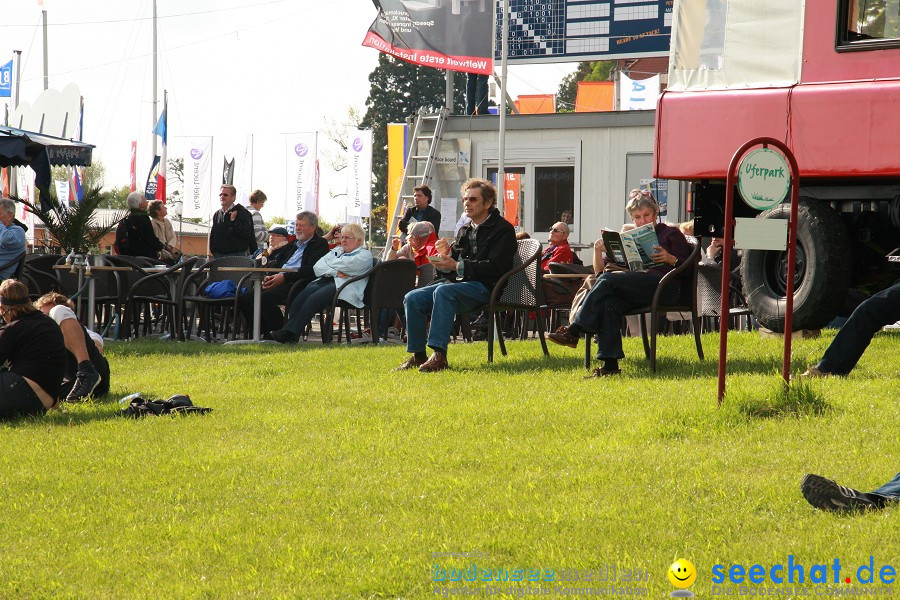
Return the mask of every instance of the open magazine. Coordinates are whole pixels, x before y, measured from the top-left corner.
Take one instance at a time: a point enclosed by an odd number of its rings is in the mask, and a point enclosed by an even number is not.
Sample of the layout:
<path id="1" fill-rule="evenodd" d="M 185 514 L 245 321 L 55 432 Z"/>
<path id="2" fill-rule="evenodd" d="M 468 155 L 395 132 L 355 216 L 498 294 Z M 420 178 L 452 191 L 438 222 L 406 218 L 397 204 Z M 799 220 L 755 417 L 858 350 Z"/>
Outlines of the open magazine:
<path id="1" fill-rule="evenodd" d="M 608 259 L 622 267 L 634 271 L 644 271 L 651 267 L 658 266 L 662 264 L 651 260 L 650 255 L 655 253 L 654 246 L 658 246 L 659 242 L 655 230 L 655 223 L 648 224 L 623 232 L 608 230 L 602 230 L 602 237 Z"/>

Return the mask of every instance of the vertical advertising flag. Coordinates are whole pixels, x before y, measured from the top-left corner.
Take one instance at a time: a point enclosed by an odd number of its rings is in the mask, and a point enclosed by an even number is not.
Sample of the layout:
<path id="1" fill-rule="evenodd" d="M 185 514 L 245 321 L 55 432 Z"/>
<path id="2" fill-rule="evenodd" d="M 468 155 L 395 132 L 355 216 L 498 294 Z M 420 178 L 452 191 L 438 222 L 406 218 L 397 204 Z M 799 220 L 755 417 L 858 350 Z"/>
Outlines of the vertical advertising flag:
<path id="1" fill-rule="evenodd" d="M 68 208 L 69 204 L 69 200 L 70 188 L 68 180 L 54 180 L 55 188 L 58 202 L 63 208 Z"/>
<path id="2" fill-rule="evenodd" d="M 394 214 L 395 208 L 398 202 L 404 174 L 407 151 L 407 125 L 403 123 L 388 123 L 387 128 L 388 150 L 388 168 L 387 195 L 388 207 L 387 218 L 389 223 Z"/>
<path id="3" fill-rule="evenodd" d="M 223 156 L 223 165 L 222 184 L 233 185 L 234 178 L 235 158 L 228 162 L 228 158 Z"/>
<path id="4" fill-rule="evenodd" d="M 0 195 L 7 197 L 10 195 L 9 175 L 10 167 L 4 167 L 0 169 Z"/>
<path id="5" fill-rule="evenodd" d="M 17 194 L 21 199 L 26 199 L 33 204 L 35 200 L 35 172 L 31 169 L 20 168 L 15 170 L 17 189 Z M 26 231 L 26 239 L 34 245 L 34 233 L 35 229 L 34 224 L 35 215 L 26 209 L 24 204 L 21 204 L 20 210 L 16 210 L 18 214 L 17 218 L 29 228 Z"/>
<path id="6" fill-rule="evenodd" d="M 639 80 L 631 80 L 624 72 L 620 74 L 620 110 L 624 111 L 629 110 L 652 110 L 656 108 L 656 104 L 660 91 L 660 76 L 658 75 L 645 79 Z"/>
<path id="7" fill-rule="evenodd" d="M 12 87 L 12 67 L 13 63 L 12 60 L 3 65 L 0 65 L 0 97 L 11 97 Z"/>
<path id="8" fill-rule="evenodd" d="M 183 211 L 183 218 L 200 218 L 206 220 L 211 217 L 212 211 L 211 166 L 212 142 L 212 137 L 199 137 L 197 138 L 184 138 L 186 153 L 184 157 L 184 184 L 185 192 Z"/>
<path id="9" fill-rule="evenodd" d="M 293 221 L 297 213 L 304 210 L 317 211 L 318 206 L 317 191 L 317 133 L 301 133 L 285 134 L 286 179 L 284 217 L 289 222 Z"/>
<path id="10" fill-rule="evenodd" d="M 167 109 L 164 108 L 153 130 L 154 134 L 160 136 L 161 140 L 161 150 L 159 167 L 157 173 L 157 183 L 155 193 L 155 198 L 166 202 L 166 182 L 167 160 Z"/>
<path id="11" fill-rule="evenodd" d="M 491 75 L 493 67 L 494 2 L 454 1 L 428 3 L 417 0 L 373 0 L 379 11 L 378 15 L 366 35 L 362 44 L 408 62 L 440 69 L 486 75 Z"/>
<path id="12" fill-rule="evenodd" d="M 136 153 L 137 141 L 132 141 L 131 144 L 130 174 L 130 191 L 132 192 L 136 191 Z"/>
<path id="13" fill-rule="evenodd" d="M 371 129 L 350 130 L 347 141 L 347 161 L 348 165 L 347 194 L 348 198 L 347 213 L 348 217 L 356 217 L 363 218 L 371 216 L 372 159 L 372 133 Z"/>
<path id="14" fill-rule="evenodd" d="M 157 199 L 158 181 L 158 177 L 160 166 L 160 156 L 155 156 L 145 184 L 145 197 L 148 201 L 151 200 Z"/>

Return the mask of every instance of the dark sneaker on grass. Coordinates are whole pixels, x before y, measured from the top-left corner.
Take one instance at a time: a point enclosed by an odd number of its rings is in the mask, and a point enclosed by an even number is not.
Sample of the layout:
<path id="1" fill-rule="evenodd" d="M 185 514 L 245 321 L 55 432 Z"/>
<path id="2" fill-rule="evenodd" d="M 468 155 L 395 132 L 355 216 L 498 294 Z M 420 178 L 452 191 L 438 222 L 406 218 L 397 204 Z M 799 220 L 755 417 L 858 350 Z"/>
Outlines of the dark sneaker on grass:
<path id="1" fill-rule="evenodd" d="M 282 329 L 269 332 L 270 339 L 282 344 L 294 344 L 298 342 L 298 338 L 294 334 L 287 330 Z"/>
<path id="2" fill-rule="evenodd" d="M 66 402 L 80 402 L 92 395 L 94 391 L 101 382 L 102 378 L 90 361 L 82 361 L 78 366 L 75 382 L 69 394 L 65 399 Z"/>
<path id="3" fill-rule="evenodd" d="M 430 358 L 418 368 L 419 372 L 437 372 L 445 369 L 449 367 L 449 366 L 445 353 L 434 351 Z"/>
<path id="4" fill-rule="evenodd" d="M 881 508 L 884 503 L 879 501 L 875 495 L 867 494 L 854 489 L 842 486 L 832 480 L 813 474 L 808 474 L 802 479 L 801 488 L 803 495 L 810 504 L 816 508 L 823 510 L 838 511 L 848 511 Z"/>
<path id="5" fill-rule="evenodd" d="M 411 355 L 403 364 L 391 370 L 393 371 L 399 371 L 413 369 L 417 369 L 426 362 L 427 359 L 418 359 L 415 355 Z"/>

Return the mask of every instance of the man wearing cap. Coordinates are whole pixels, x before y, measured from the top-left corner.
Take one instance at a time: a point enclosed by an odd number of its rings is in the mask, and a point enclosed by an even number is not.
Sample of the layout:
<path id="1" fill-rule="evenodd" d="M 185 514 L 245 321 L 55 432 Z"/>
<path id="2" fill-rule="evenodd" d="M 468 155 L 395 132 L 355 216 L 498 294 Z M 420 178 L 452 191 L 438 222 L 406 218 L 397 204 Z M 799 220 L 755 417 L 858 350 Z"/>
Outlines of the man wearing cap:
<path id="1" fill-rule="evenodd" d="M 281 267 L 293 254 L 297 246 L 289 243 L 294 240 L 283 225 L 274 225 L 268 229 L 269 247 L 256 259 L 258 266 L 272 268 Z"/>
<path id="2" fill-rule="evenodd" d="M 318 216 L 310 211 L 302 211 L 296 215 L 295 228 L 296 242 L 287 244 L 280 249 L 289 257 L 276 267 L 298 269 L 293 272 L 276 273 L 265 277 L 262 281 L 260 316 L 261 331 L 266 333 L 282 328 L 284 321 L 283 314 L 279 306 L 284 305 L 293 285 L 298 282 L 308 283 L 316 277 L 313 268 L 316 262 L 330 251 L 328 243 L 318 232 Z M 252 322 L 253 294 L 250 292 L 239 295 L 238 305 L 247 322 Z M 283 230 L 276 233 L 271 231 L 274 235 L 287 234 L 286 228 L 272 228 Z M 274 266 L 267 262 L 266 267 Z"/>
<path id="3" fill-rule="evenodd" d="M 437 254 L 435 244 L 438 240 L 434 227 L 429 221 L 422 221 L 413 224 L 409 229 L 409 235 L 407 243 L 400 247 L 399 238 L 394 238 L 392 248 L 389 252 L 388 258 L 392 260 L 402 258 L 414 260 L 417 266 L 421 267 L 429 262 L 427 257 Z"/>

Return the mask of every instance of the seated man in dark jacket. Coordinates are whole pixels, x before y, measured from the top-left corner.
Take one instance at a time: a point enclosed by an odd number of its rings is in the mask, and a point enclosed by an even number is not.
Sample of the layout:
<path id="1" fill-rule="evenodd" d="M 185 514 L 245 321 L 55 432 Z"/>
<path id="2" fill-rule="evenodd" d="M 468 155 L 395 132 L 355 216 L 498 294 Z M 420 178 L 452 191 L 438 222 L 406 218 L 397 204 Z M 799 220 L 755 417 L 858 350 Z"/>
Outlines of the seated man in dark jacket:
<path id="1" fill-rule="evenodd" d="M 284 318 L 279 305 L 285 304 L 291 289 L 296 282 L 301 281 L 307 283 L 316 277 L 312 266 L 329 251 L 328 241 L 317 233 L 318 219 L 316 214 L 310 211 L 302 211 L 296 215 L 295 228 L 296 242 L 285 245 L 287 251 L 278 253 L 283 257 L 287 256 L 280 265 L 267 262 L 266 267 L 296 268 L 297 272 L 287 272 L 268 275 L 262 280 L 262 288 L 260 315 L 260 329 L 263 333 L 281 329 L 284 323 Z M 253 293 L 250 291 L 239 296 L 238 305 L 248 323 L 252 322 L 253 306 Z"/>
<path id="2" fill-rule="evenodd" d="M 137 192 L 131 192 L 127 197 L 126 201 L 129 209 L 129 214 L 125 219 L 125 225 L 127 232 L 126 241 L 118 240 L 119 253 L 123 255 L 147 257 L 153 259 L 158 259 L 159 251 L 163 249 L 164 245 L 156 236 L 147 210 L 149 204 L 143 193 Z"/>
<path id="3" fill-rule="evenodd" d="M 514 228 L 500 214 L 496 207 L 497 195 L 494 185 L 483 179 L 471 178 L 464 183 L 461 190 L 464 210 L 471 222 L 461 228 L 453 245 L 442 239 L 434 245 L 440 258 L 430 258 L 437 272 L 438 280 L 426 287 L 413 290 L 404 297 L 408 332 L 407 350 L 413 355 L 396 370 L 416 368 L 423 372 L 439 371 L 449 366 L 446 357 L 452 327 L 456 313 L 467 311 L 489 302 L 491 290 L 501 276 L 511 269 L 517 248 Z M 434 350 L 432 356 L 427 358 L 426 345 Z M 426 339 L 427 322 L 430 317 L 431 325 Z"/>

